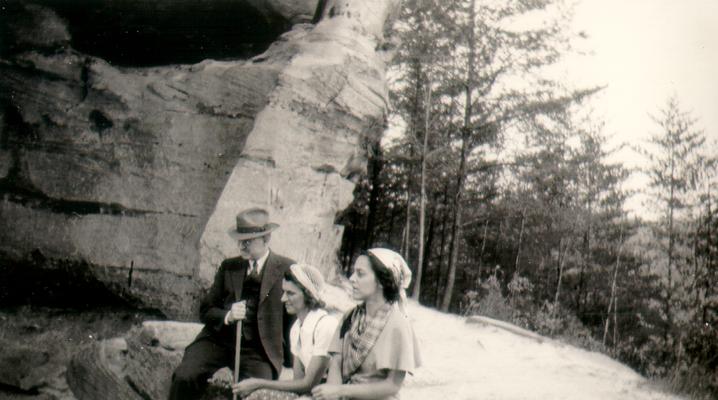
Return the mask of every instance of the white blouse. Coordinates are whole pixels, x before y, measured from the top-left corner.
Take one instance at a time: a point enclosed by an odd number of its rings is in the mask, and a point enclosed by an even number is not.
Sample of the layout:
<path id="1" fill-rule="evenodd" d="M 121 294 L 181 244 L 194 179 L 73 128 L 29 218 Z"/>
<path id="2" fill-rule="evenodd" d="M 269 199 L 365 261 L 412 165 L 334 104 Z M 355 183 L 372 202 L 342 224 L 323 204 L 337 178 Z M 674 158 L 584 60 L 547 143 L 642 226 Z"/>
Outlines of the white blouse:
<path id="1" fill-rule="evenodd" d="M 298 358 L 306 370 L 313 356 L 329 356 L 328 351 L 331 342 L 338 325 L 338 319 L 320 308 L 309 311 L 303 322 L 297 319 L 292 326 L 290 332 L 290 347 L 292 355 Z"/>

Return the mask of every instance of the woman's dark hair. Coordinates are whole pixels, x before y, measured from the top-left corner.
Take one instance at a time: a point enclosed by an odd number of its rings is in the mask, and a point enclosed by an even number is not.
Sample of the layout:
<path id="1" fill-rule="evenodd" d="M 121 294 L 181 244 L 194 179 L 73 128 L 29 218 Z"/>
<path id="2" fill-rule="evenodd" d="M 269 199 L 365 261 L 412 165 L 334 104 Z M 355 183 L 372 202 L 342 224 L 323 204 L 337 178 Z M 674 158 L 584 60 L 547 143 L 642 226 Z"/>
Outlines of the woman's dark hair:
<path id="1" fill-rule="evenodd" d="M 311 310 L 319 309 L 321 306 L 320 302 L 311 295 L 306 289 L 298 280 L 292 272 L 288 269 L 284 275 L 284 279 L 295 284 L 301 291 L 304 297 L 306 307 Z"/>
<path id="2" fill-rule="evenodd" d="M 392 272 L 376 257 L 369 252 L 363 252 L 360 254 L 368 257 L 370 264 L 378 282 L 383 287 L 383 295 L 386 301 L 393 303 L 397 301 L 400 295 L 399 288 L 393 277 Z"/>

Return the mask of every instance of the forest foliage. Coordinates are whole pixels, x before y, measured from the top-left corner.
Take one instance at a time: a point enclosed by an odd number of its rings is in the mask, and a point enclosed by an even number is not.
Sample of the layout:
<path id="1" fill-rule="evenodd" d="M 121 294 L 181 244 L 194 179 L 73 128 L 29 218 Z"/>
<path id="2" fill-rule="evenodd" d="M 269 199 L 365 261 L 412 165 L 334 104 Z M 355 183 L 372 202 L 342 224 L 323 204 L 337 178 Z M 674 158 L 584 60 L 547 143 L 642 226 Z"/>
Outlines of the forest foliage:
<path id="1" fill-rule="evenodd" d="M 648 142 L 626 148 L 610 146 L 601 121 L 592 116 L 589 100 L 601 87 L 576 88 L 544 76 L 543 71 L 572 50 L 571 45 L 582 36 L 571 31 L 571 5 L 564 0 L 406 0 L 395 30 L 400 42 L 390 69 L 392 117 L 401 132 L 369 143 L 370 155 L 367 173 L 357 185 L 354 203 L 339 219 L 346 226 L 340 261 L 347 270 L 360 250 L 380 245 L 393 247 L 403 254 L 414 270 L 413 295 L 421 304 L 456 313 L 490 315 L 615 356 L 648 376 L 664 379 L 676 389 L 700 397 L 718 396 L 718 214 L 716 208 L 718 177 L 714 148 L 698 128 L 699 123 L 673 96 L 652 116 L 655 128 Z M 616 160 L 618 151 L 631 151 L 644 160 L 642 171 L 631 170 Z M 648 200 L 643 214 L 628 209 L 627 201 L 639 189 Z M 627 181 L 632 174 L 643 174 L 649 183 L 645 188 L 630 189 Z"/>

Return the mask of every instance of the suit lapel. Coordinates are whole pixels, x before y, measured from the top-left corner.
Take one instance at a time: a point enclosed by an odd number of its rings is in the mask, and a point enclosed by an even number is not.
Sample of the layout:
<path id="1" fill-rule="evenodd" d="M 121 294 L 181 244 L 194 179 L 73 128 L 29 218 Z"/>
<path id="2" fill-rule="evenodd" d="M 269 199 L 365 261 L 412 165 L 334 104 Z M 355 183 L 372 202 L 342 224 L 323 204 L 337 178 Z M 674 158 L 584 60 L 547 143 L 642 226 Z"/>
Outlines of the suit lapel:
<path id="1" fill-rule="evenodd" d="M 279 278 L 281 277 L 281 273 L 280 269 L 277 265 L 277 259 L 271 251 L 263 268 L 262 279 L 260 290 L 260 303 L 262 303 L 267 297 L 271 289 Z"/>
<path id="2" fill-rule="evenodd" d="M 235 295 L 235 301 L 239 301 L 241 298 L 244 279 L 246 275 L 248 268 L 248 260 L 243 260 L 239 262 L 236 268 L 232 268 L 230 271 L 234 293 Z"/>

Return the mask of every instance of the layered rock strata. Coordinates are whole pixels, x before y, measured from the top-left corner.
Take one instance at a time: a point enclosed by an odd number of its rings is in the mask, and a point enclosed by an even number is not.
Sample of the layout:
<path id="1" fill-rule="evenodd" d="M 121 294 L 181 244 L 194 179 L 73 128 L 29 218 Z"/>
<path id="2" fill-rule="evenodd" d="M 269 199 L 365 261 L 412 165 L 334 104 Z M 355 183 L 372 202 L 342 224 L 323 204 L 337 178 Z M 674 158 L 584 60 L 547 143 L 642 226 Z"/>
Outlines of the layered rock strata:
<path id="1" fill-rule="evenodd" d="M 17 5 L 21 17 L 5 25 L 0 71 L 0 255 L 5 270 L 32 264 L 34 268 L 52 268 L 60 263 L 88 270 L 90 278 L 133 304 L 160 310 L 172 318 L 194 318 L 198 300 L 222 258 L 237 255 L 236 245 L 227 234 L 239 209 L 258 206 L 267 208 L 281 227 L 273 236 L 272 247 L 276 252 L 319 266 L 331 281 L 343 228 L 334 223 L 336 214 L 351 203 L 354 178 L 365 166 L 365 142 L 383 131 L 387 104 L 385 76 L 384 32 L 398 4 L 393 0 L 327 1 L 317 25 L 299 23 L 277 38 L 266 50 L 248 59 L 205 60 L 197 63 L 154 66 L 128 66 L 74 49 L 84 31 L 73 29 L 73 16 L 52 2 L 24 3 Z M 311 1 L 245 1 L 264 17 L 273 31 L 272 20 L 285 24 L 307 21 L 317 10 Z M 109 7 L 123 2 L 107 0 Z"/>

